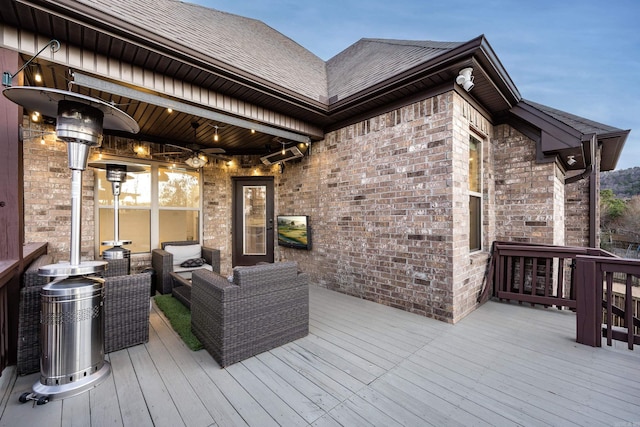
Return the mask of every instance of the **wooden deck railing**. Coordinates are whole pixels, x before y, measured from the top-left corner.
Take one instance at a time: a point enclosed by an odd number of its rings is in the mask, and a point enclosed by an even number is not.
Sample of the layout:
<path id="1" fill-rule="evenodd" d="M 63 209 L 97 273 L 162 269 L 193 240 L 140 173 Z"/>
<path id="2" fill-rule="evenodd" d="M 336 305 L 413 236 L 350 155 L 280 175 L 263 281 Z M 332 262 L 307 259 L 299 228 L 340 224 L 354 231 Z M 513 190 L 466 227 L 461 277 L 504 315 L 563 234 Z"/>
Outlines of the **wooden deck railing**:
<path id="1" fill-rule="evenodd" d="M 638 284 L 640 277 L 640 261 L 636 260 L 616 258 L 608 258 L 593 256 L 578 256 L 576 273 L 578 290 L 577 327 L 577 342 L 593 346 L 601 347 L 602 335 L 606 336 L 608 345 L 612 345 L 612 340 L 628 342 L 628 348 L 633 350 L 635 344 L 640 344 L 640 320 L 634 308 L 640 295 Z M 623 287 L 624 298 L 616 298 L 615 286 L 621 275 L 624 276 Z M 614 305 L 615 299 L 624 301 L 624 308 Z M 620 318 L 622 322 L 616 322 L 616 317 Z M 604 308 L 604 319 L 601 313 Z M 615 325 L 622 324 L 621 328 Z"/>
<path id="2" fill-rule="evenodd" d="M 495 242 L 492 257 L 494 276 L 494 291 L 493 295 L 502 300 L 510 300 L 547 306 L 566 307 L 572 309 L 576 309 L 576 302 L 574 281 L 576 256 L 583 255 L 615 256 L 599 249 L 531 244 L 522 244 L 506 242 Z"/>
<path id="3" fill-rule="evenodd" d="M 625 341 L 632 350 L 634 344 L 640 344 L 640 323 L 638 319 L 640 307 L 640 261 L 620 258 L 604 250 L 591 248 L 496 242 L 492 251 L 491 262 L 487 274 L 487 286 L 484 297 L 488 296 L 491 281 L 493 281 L 493 296 L 503 300 L 508 300 L 575 310 L 577 314 L 577 342 L 594 346 L 601 346 L 601 336 L 606 336 L 608 346 L 614 340 Z"/>
<path id="4" fill-rule="evenodd" d="M 23 259 L 7 260 L 0 261 L 0 376 L 2 371 L 8 364 L 15 363 L 17 343 L 18 317 L 19 294 L 20 282 L 22 274 L 31 262 L 39 256 L 47 252 L 47 243 L 35 243 L 23 246 Z"/>

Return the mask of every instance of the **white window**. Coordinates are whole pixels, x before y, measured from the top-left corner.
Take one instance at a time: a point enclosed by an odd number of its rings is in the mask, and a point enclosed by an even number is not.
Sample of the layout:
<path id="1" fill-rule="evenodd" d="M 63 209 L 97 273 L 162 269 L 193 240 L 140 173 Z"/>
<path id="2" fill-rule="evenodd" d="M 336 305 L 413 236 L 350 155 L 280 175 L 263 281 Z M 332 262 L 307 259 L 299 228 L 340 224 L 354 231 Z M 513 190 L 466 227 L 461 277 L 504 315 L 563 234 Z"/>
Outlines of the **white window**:
<path id="1" fill-rule="evenodd" d="M 470 251 L 478 251 L 482 249 L 482 213 L 483 209 L 482 196 L 482 142 L 472 136 L 470 136 L 469 145 L 469 216 L 470 220 L 469 247 Z"/>
<path id="2" fill-rule="evenodd" d="M 143 172 L 129 173 L 121 188 L 119 199 L 119 229 L 118 236 L 120 240 L 131 240 L 132 244 L 123 246 L 133 253 L 147 253 L 164 241 L 193 240 L 200 241 L 201 193 L 200 172 L 154 165 L 146 165 Z M 100 252 L 111 247 L 100 243 L 114 239 L 114 200 L 112 183 L 108 181 L 104 170 L 95 169 L 95 192 L 97 211 L 96 215 L 97 233 L 96 246 Z"/>

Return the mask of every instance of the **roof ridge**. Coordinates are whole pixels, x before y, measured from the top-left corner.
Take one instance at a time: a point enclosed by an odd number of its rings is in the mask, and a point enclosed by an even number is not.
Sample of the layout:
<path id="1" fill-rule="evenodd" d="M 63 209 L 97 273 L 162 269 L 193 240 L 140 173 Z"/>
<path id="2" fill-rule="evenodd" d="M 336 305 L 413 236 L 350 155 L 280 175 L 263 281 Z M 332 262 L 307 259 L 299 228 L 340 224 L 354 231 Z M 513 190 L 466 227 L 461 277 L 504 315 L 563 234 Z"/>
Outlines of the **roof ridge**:
<path id="1" fill-rule="evenodd" d="M 366 42 L 373 42 L 407 46 L 423 47 L 436 48 L 449 48 L 465 43 L 465 42 L 444 41 L 426 40 L 404 39 L 395 39 L 373 38 L 363 38 L 359 41 Z"/>

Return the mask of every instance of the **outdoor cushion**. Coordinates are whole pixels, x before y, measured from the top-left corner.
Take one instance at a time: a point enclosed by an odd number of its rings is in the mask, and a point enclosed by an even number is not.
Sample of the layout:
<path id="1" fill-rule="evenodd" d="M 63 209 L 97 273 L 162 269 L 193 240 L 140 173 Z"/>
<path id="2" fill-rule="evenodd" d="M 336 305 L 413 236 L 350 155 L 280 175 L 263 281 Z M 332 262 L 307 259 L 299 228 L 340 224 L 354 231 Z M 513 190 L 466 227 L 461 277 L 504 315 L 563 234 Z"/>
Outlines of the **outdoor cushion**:
<path id="1" fill-rule="evenodd" d="M 168 245 L 165 247 L 165 251 L 170 252 L 173 256 L 173 266 L 180 266 L 184 262 L 190 259 L 198 258 L 202 256 L 200 244 L 195 244 L 191 245 Z"/>
<path id="2" fill-rule="evenodd" d="M 185 268 L 202 266 L 205 262 L 206 261 L 202 258 L 192 258 L 194 259 L 189 259 L 181 263 L 180 266 Z"/>

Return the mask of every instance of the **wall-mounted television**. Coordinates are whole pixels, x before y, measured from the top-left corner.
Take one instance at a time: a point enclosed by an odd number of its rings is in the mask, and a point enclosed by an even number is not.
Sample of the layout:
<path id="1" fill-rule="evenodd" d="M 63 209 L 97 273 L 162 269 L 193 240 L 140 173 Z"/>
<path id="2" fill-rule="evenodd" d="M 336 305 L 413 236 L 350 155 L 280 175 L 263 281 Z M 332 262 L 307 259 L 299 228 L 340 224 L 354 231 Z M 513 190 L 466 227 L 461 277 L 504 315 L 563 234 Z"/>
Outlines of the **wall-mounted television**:
<path id="1" fill-rule="evenodd" d="M 278 245 L 293 248 L 311 250 L 311 230 L 309 222 L 309 217 L 304 215 L 277 215 L 277 227 Z"/>

